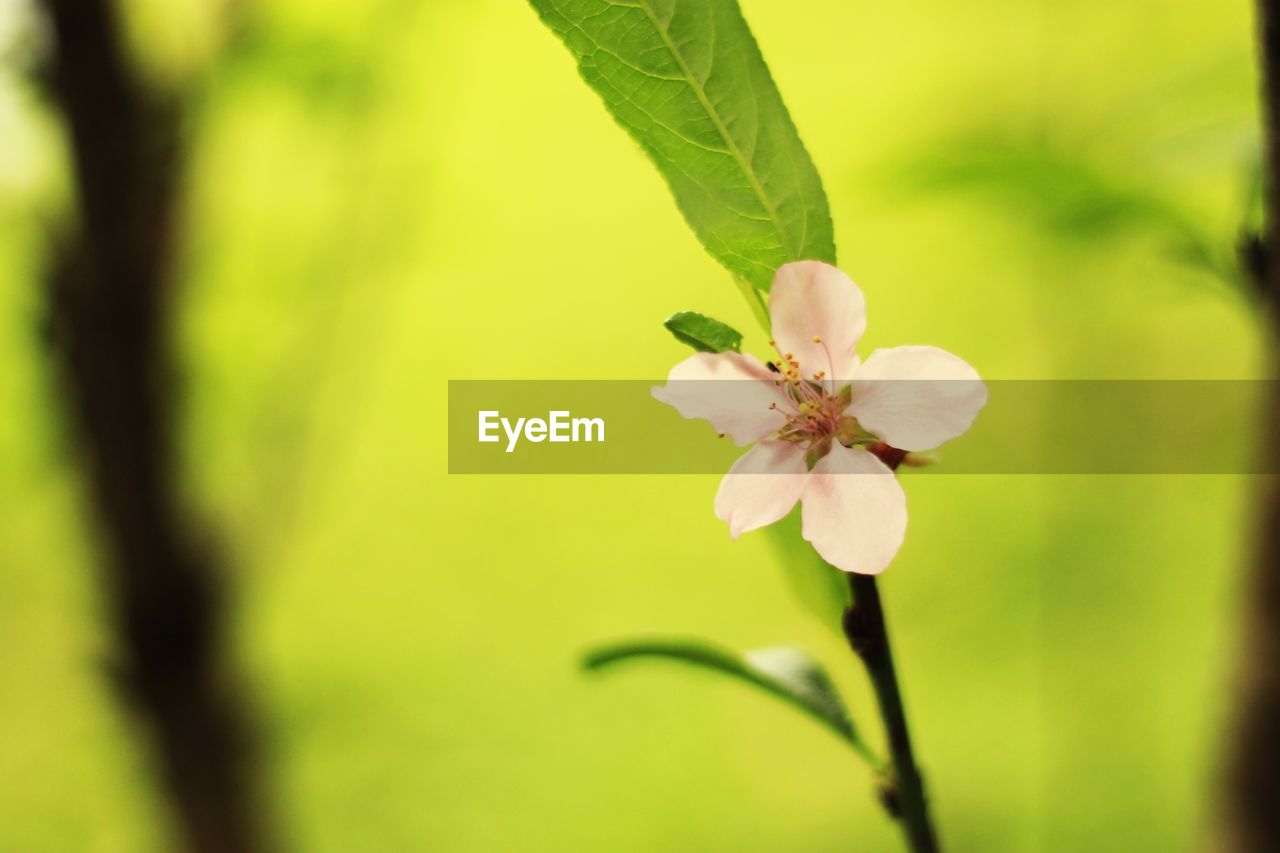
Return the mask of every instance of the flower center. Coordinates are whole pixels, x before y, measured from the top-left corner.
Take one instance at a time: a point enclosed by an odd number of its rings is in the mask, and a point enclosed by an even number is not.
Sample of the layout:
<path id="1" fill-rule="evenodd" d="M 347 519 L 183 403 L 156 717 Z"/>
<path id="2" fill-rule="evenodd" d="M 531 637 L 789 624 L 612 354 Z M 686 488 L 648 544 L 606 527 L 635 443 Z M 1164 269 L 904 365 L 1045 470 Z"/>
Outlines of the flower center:
<path id="1" fill-rule="evenodd" d="M 786 422 L 776 433 L 776 439 L 794 443 L 804 449 L 807 466 L 810 470 L 830 451 L 834 441 L 846 447 L 862 446 L 892 471 L 904 464 L 911 464 L 908 452 L 893 447 L 862 427 L 854 416 L 844 414 L 852 400 L 852 386 L 846 383 L 837 390 L 834 381 L 825 378 L 825 371 L 818 371 L 805 378 L 793 353 L 783 353 L 772 339 L 769 344 L 778 352 L 779 360 L 768 365 L 779 377 L 774 383 L 782 392 L 784 403 L 771 402 L 769 408 L 783 414 Z M 813 343 L 823 343 L 816 335 Z"/>
<path id="2" fill-rule="evenodd" d="M 790 441 L 811 449 L 827 441 L 847 426 L 841 421 L 852 421 L 842 415 L 850 400 L 850 388 L 846 386 L 838 391 L 833 391 L 831 381 L 825 381 L 825 371 L 818 371 L 805 378 L 801 373 L 799 363 L 792 353 L 785 353 L 778 349 L 776 341 L 771 340 L 770 345 L 777 349 L 780 359 L 774 366 L 780 377 L 774 383 L 783 391 L 784 403 L 770 403 L 770 409 L 780 411 L 787 421 L 778 431 L 777 438 Z M 820 338 L 814 337 L 815 343 L 821 343 Z"/>

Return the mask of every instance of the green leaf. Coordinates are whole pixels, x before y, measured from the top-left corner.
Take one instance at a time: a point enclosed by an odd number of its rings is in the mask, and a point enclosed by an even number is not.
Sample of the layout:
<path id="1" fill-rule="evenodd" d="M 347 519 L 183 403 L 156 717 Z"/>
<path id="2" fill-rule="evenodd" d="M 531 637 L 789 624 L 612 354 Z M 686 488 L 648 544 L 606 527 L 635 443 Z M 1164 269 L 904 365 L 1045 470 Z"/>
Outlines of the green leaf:
<path id="1" fill-rule="evenodd" d="M 803 145 L 735 0 L 530 0 L 542 19 L 564 42 L 577 60 L 582 77 L 602 98 L 615 119 L 644 149 L 666 180 L 684 217 L 712 256 L 738 277 L 767 292 L 776 268 L 790 260 L 809 259 L 836 262 L 832 224 L 820 177 Z"/>
<path id="2" fill-rule="evenodd" d="M 587 669 L 598 670 L 623 661 L 642 658 L 655 658 L 679 661 L 725 674 L 753 685 L 803 711 L 835 732 L 876 769 L 883 770 L 884 765 L 862 741 L 835 688 L 825 671 L 805 650 L 787 646 L 764 648 L 740 654 L 697 639 L 652 639 L 624 641 L 595 649 L 585 655 L 584 664 Z"/>
<path id="3" fill-rule="evenodd" d="M 720 353 L 727 350 L 740 351 L 742 334 L 728 325 L 708 316 L 695 312 L 686 311 L 675 313 L 662 324 L 681 342 L 700 352 Z"/>

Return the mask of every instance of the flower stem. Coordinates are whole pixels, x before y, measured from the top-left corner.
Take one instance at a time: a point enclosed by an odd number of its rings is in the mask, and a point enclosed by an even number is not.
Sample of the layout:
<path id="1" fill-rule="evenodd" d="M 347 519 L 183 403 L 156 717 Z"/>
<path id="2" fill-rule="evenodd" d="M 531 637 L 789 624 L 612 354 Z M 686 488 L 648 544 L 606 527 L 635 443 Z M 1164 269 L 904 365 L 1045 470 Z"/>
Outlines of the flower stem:
<path id="1" fill-rule="evenodd" d="M 891 773 L 882 797 L 888 811 L 900 821 L 913 853 L 933 853 L 940 848 L 930 817 L 922 778 L 914 758 L 902 698 L 895 671 L 885 618 L 875 578 L 850 572 L 848 579 L 854 602 L 844 612 L 843 628 L 851 647 L 863 662 L 870 676 L 889 744 Z"/>

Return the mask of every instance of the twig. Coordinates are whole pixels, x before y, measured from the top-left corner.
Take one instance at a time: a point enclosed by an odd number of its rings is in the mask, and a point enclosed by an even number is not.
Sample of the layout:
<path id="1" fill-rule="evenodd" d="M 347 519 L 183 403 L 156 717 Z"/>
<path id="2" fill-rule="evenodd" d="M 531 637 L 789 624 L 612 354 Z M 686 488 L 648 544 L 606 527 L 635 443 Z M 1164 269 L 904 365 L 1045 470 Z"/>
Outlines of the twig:
<path id="1" fill-rule="evenodd" d="M 931 821 L 922 778 L 914 758 L 906 717 L 894 665 L 885 618 L 875 578 L 850 572 L 848 578 L 853 601 L 844 613 L 843 628 L 850 645 L 863 662 L 871 679 L 890 748 L 892 774 L 882 794 L 882 799 L 888 811 L 900 820 L 912 850 L 916 853 L 931 853 L 938 850 L 938 841 Z"/>

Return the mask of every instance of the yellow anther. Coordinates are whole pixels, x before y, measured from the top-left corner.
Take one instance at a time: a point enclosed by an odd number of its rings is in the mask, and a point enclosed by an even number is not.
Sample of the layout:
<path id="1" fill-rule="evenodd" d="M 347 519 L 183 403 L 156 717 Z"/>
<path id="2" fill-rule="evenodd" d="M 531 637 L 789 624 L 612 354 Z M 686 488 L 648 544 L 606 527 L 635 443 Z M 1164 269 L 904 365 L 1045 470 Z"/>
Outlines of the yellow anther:
<path id="1" fill-rule="evenodd" d="M 821 343 L 821 337 L 816 335 L 815 334 L 812 339 L 815 344 L 817 343 Z"/>

